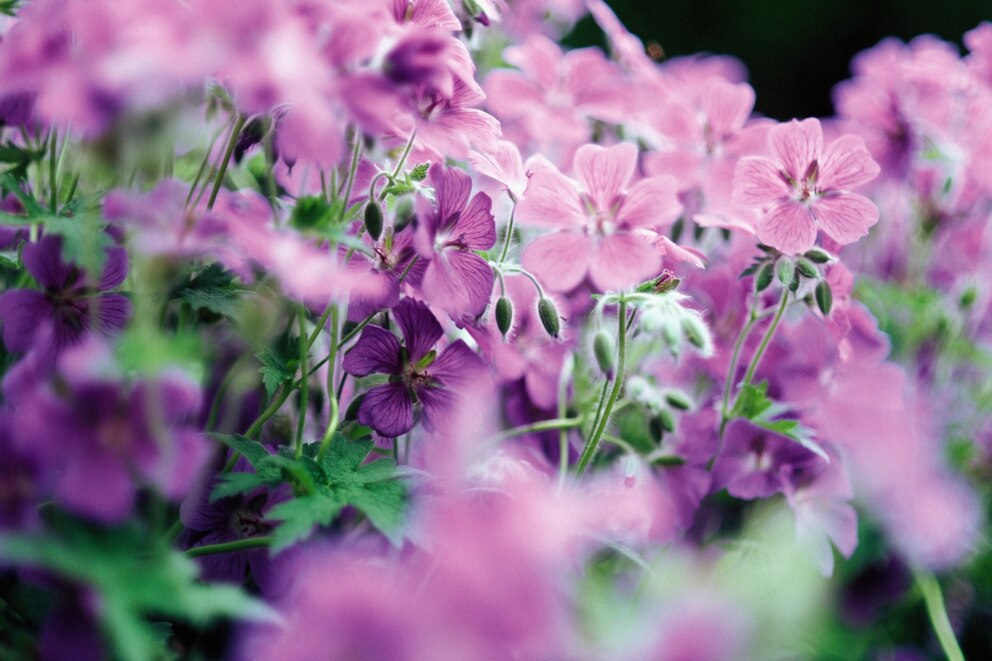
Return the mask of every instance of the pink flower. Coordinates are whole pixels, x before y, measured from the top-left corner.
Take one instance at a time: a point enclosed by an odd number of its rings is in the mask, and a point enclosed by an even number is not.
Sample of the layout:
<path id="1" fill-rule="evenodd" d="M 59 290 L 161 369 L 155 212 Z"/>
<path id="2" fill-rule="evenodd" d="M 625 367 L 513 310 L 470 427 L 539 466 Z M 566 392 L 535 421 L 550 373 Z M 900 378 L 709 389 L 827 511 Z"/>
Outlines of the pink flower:
<path id="1" fill-rule="evenodd" d="M 574 162 L 580 185 L 551 167 L 540 169 L 532 175 L 523 200 L 517 205 L 516 216 L 520 223 L 557 230 L 531 241 L 522 255 L 523 265 L 553 291 L 567 291 L 578 285 L 588 276 L 598 291 L 617 290 L 631 286 L 657 274 L 662 264 L 662 254 L 652 243 L 655 237 L 653 229 L 676 221 L 682 208 L 677 198 L 677 182 L 668 176 L 645 178 L 631 185 L 637 162 L 637 148 L 628 142 L 608 148 L 587 144 L 577 151 Z"/>
<path id="2" fill-rule="evenodd" d="M 878 221 L 878 208 L 869 199 L 848 190 L 873 180 L 881 170 L 867 150 L 862 139 L 851 135 L 843 135 L 824 150 L 822 129 L 819 120 L 811 118 L 801 121 L 794 120 L 771 128 L 768 139 L 773 158 L 753 156 L 742 158 L 735 169 L 733 200 L 738 204 L 762 208 L 757 230 L 759 240 L 788 254 L 801 253 L 813 247 L 818 228 L 839 244 L 849 244 L 866 235 L 869 228 Z"/>

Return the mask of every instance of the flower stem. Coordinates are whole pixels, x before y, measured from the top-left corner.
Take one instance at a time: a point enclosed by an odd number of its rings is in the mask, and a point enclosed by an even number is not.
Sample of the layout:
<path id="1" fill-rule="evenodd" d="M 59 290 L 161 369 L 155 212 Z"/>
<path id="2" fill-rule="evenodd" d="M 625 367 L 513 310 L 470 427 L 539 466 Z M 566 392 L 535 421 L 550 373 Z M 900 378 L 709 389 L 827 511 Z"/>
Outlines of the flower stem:
<path id="1" fill-rule="evenodd" d="M 789 291 L 787 288 L 783 288 L 781 299 L 775 314 L 755 354 L 750 363 L 741 385 L 746 385 L 750 383 L 753 378 L 764 352 L 767 348 L 777 329 L 788 303 Z"/>
<path id="2" fill-rule="evenodd" d="M 267 547 L 272 543 L 273 537 L 253 537 L 235 541 L 201 546 L 192 548 L 185 551 L 186 557 L 197 557 L 207 555 L 241 551 L 254 548 Z"/>
<path id="3" fill-rule="evenodd" d="M 307 359 L 309 347 L 305 325 L 306 321 L 306 308 L 301 304 L 298 314 L 299 326 L 299 358 L 301 374 L 300 385 L 300 409 L 295 441 L 296 455 L 297 460 L 302 455 L 303 445 L 302 440 L 305 424 L 308 404 L 309 384 L 307 365 Z"/>
<path id="4" fill-rule="evenodd" d="M 399 160 L 396 165 L 390 178 L 391 181 L 395 179 L 402 170 L 411 151 L 413 146 L 416 134 L 416 130 L 413 130 L 406 144 Z M 387 194 L 385 188 L 378 199 L 381 201 L 385 200 Z"/>
<path id="5" fill-rule="evenodd" d="M 496 442 L 534 432 L 548 431 L 562 429 L 576 428 L 580 426 L 582 421 L 581 417 L 573 418 L 558 418 L 540 421 L 533 423 L 512 428 L 499 433 L 490 438 L 490 442 Z"/>
<path id="6" fill-rule="evenodd" d="M 230 161 L 236 146 L 241 131 L 245 124 L 247 119 L 245 115 L 239 113 L 233 125 L 229 140 L 220 164 L 207 205 L 207 209 L 212 209 L 217 197 L 228 167 Z"/>
<path id="7" fill-rule="evenodd" d="M 361 152 L 362 142 L 361 135 L 357 128 L 354 129 L 354 145 L 353 154 L 343 200 L 343 204 L 341 208 L 341 213 L 338 222 L 342 221 L 347 210 L 350 197 L 353 187 L 357 167 Z"/>
<path id="8" fill-rule="evenodd" d="M 929 618 L 945 655 L 949 661 L 964 661 L 965 658 L 956 638 L 948 616 L 945 604 L 938 581 L 932 573 L 919 569 L 915 574 L 915 580 L 923 595 Z"/>
<path id="9" fill-rule="evenodd" d="M 505 261 L 509 248 L 511 242 L 514 229 L 514 221 L 516 204 L 514 203 L 510 214 L 503 245 L 498 262 L 502 263 Z"/>
<path id="10" fill-rule="evenodd" d="M 571 380 L 574 364 L 574 354 L 568 354 L 559 375 L 557 395 L 557 414 L 559 419 L 565 419 L 567 415 L 567 401 L 568 385 Z M 568 428 L 562 426 L 559 430 L 559 465 L 557 487 L 559 493 L 564 486 L 568 470 L 569 451 Z"/>
<path id="11" fill-rule="evenodd" d="M 607 425 L 623 384 L 626 355 L 627 309 L 627 300 L 622 294 L 619 299 L 618 320 L 618 355 L 617 372 L 612 390 L 598 425 L 594 430 L 592 435 L 588 440 L 576 465 L 575 473 L 581 476 L 588 466 L 597 451 L 599 443 Z"/>

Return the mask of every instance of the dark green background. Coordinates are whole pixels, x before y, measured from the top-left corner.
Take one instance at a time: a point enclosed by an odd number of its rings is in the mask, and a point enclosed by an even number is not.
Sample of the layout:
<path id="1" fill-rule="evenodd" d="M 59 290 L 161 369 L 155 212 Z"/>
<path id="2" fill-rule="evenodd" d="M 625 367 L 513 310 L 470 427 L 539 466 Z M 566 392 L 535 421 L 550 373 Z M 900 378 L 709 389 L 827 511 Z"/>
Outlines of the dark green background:
<path id="1" fill-rule="evenodd" d="M 735 55 L 743 61 L 750 71 L 750 81 L 757 91 L 757 111 L 780 120 L 809 116 L 827 116 L 833 114 L 830 92 L 834 84 L 848 77 L 851 57 L 890 35 L 906 40 L 927 32 L 960 44 L 963 33 L 984 20 L 992 20 L 992 0 L 930 0 L 813 0 L 788 2 L 779 0 L 608 0 L 624 24 L 645 42 L 659 42 L 668 57 L 703 52 Z M 601 38 L 587 18 L 567 41 L 573 44 L 598 42 Z"/>

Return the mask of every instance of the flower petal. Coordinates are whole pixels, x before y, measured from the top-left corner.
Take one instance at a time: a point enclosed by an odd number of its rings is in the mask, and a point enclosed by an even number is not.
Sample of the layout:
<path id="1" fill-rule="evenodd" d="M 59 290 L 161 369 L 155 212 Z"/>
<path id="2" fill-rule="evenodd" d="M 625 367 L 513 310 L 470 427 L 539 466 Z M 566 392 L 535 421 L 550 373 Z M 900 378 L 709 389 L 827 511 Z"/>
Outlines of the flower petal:
<path id="1" fill-rule="evenodd" d="M 60 236 L 51 234 L 43 237 L 37 242 L 25 244 L 22 253 L 22 259 L 25 267 L 28 271 L 43 288 L 54 288 L 61 289 L 72 283 L 68 282 L 73 269 L 63 261 L 61 256 L 62 240 Z"/>
<path id="2" fill-rule="evenodd" d="M 868 198 L 852 193 L 829 195 L 819 199 L 812 207 L 813 212 L 824 232 L 834 240 L 842 244 L 849 244 L 866 235 L 868 231 L 879 219 L 879 210 Z"/>
<path id="3" fill-rule="evenodd" d="M 3 293 L 0 297 L 0 321 L 3 325 L 3 340 L 9 352 L 25 352 L 32 346 L 37 335 L 38 326 L 48 317 L 52 316 L 52 306 L 40 291 L 21 289 L 16 289 Z"/>
<path id="4" fill-rule="evenodd" d="M 445 348 L 434 363 L 429 368 L 430 375 L 446 388 L 456 388 L 460 384 L 467 381 L 474 381 L 485 368 L 484 364 L 477 354 L 469 348 L 463 340 L 457 340 Z"/>
<path id="5" fill-rule="evenodd" d="M 125 281 L 128 271 L 128 256 L 126 250 L 120 247 L 115 247 L 107 250 L 107 258 L 102 271 L 100 279 L 98 283 L 98 288 L 102 291 L 115 288 Z"/>
<path id="6" fill-rule="evenodd" d="M 757 233 L 758 238 L 761 242 L 778 249 L 787 254 L 799 254 L 813 247 L 816 237 L 816 224 L 809 210 L 804 206 L 795 202 L 787 201 L 779 204 L 772 208 L 770 212 L 763 217 L 758 226 Z"/>
<path id="7" fill-rule="evenodd" d="M 809 166 L 813 161 L 819 159 L 823 150 L 823 137 L 822 130 L 819 120 L 815 118 L 810 118 L 802 121 L 795 120 L 772 127 L 769 132 L 769 143 L 773 152 L 784 166 L 786 171 L 791 178 L 798 181 L 804 177 Z"/>
<path id="8" fill-rule="evenodd" d="M 551 228 L 560 228 L 584 225 L 586 221 L 585 214 L 580 204 L 579 194 L 572 180 L 566 177 L 553 167 L 542 167 L 531 174 L 523 198 L 517 205 L 515 215 L 518 222 L 524 225 Z"/>
<path id="9" fill-rule="evenodd" d="M 617 221 L 633 228 L 647 228 L 668 226 L 677 220 L 682 210 L 682 206 L 678 198 L 678 182 L 671 176 L 657 176 L 641 180 L 630 188 L 616 214 Z"/>
<path id="10" fill-rule="evenodd" d="M 861 137 L 850 135 L 845 135 L 831 143 L 823 157 L 818 180 L 820 187 L 824 189 L 850 189 L 866 183 L 874 179 L 880 173 L 880 167 L 873 159 Z"/>
<path id="11" fill-rule="evenodd" d="M 761 205 L 788 198 L 791 189 L 784 178 L 783 174 L 773 162 L 765 158 L 752 156 L 740 159 L 735 168 L 732 199 L 735 204 L 754 206 Z"/>
<path id="12" fill-rule="evenodd" d="M 373 373 L 398 374 L 402 368 L 400 360 L 400 346 L 398 341 L 392 333 L 378 326 L 366 326 L 355 345 L 344 355 L 343 366 L 344 371 L 355 376 L 366 376 Z"/>
<path id="13" fill-rule="evenodd" d="M 631 143 L 623 143 L 607 148 L 596 145 L 583 145 L 575 154 L 573 167 L 582 184 L 598 210 L 605 211 L 611 208 L 618 195 L 626 189 L 636 167 L 638 151 L 636 146 Z"/>
<path id="14" fill-rule="evenodd" d="M 404 298 L 393 309 L 393 316 L 403 335 L 411 361 L 417 361 L 430 351 L 441 337 L 443 333 L 442 329 L 434 315 L 424 303 L 410 298 Z"/>
<path id="15" fill-rule="evenodd" d="M 603 238 L 596 246 L 594 256 L 590 264 L 590 278 L 598 291 L 616 291 L 633 286 L 658 274 L 661 268 L 661 256 L 658 250 L 646 240 L 631 234 L 615 234 Z"/>
<path id="16" fill-rule="evenodd" d="M 522 265 L 538 278 L 545 286 L 554 291 L 568 291 L 581 283 L 586 274 L 593 249 L 592 240 L 578 232 L 564 231 L 544 235 L 531 242 L 524 250 L 522 256 Z"/>
<path id="17" fill-rule="evenodd" d="M 446 249 L 439 253 L 427 266 L 421 286 L 422 291 L 432 304 L 439 306 L 455 320 L 468 316 L 473 318 L 482 314 L 488 304 L 494 283 L 494 275 L 492 269 L 483 259 L 471 252 L 455 249 Z"/>
<path id="18" fill-rule="evenodd" d="M 475 250 L 487 250 L 495 244 L 496 239 L 495 220 L 491 212 L 492 200 L 487 194 L 480 192 L 475 195 L 461 214 L 455 224 L 454 231 L 463 247 Z"/>
<path id="19" fill-rule="evenodd" d="M 124 328 L 131 311 L 132 307 L 129 299 L 121 294 L 104 294 L 93 299 L 98 330 L 106 335 L 110 335 Z"/>
<path id="20" fill-rule="evenodd" d="M 410 431 L 413 426 L 413 406 L 407 393 L 406 387 L 401 384 L 387 384 L 373 388 L 367 392 L 358 412 L 358 423 L 371 427 L 381 435 L 387 437 L 395 437 Z"/>

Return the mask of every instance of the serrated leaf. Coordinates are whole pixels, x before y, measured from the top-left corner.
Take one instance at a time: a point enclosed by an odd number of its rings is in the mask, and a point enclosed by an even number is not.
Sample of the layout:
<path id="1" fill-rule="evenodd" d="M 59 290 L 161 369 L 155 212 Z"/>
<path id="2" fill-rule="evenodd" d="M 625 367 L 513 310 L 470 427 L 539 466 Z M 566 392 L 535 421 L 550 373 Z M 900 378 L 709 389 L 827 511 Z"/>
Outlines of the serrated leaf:
<path id="1" fill-rule="evenodd" d="M 263 384 L 269 397 L 271 397 L 280 386 L 294 377 L 296 371 L 290 369 L 287 362 L 270 349 L 266 350 L 255 355 L 262 364 L 259 370 L 261 374 Z"/>
<path id="2" fill-rule="evenodd" d="M 275 486 L 272 480 L 252 472 L 229 472 L 221 475 L 218 482 L 214 487 L 209 497 L 210 502 L 248 492 L 266 486 Z M 276 480 L 276 484 L 282 480 Z"/>
<path id="3" fill-rule="evenodd" d="M 273 542 L 270 548 L 271 553 L 275 554 L 309 537 L 316 526 L 328 526 L 346 504 L 340 501 L 334 493 L 322 490 L 317 492 L 282 503 L 271 509 L 268 514 L 268 519 L 284 521 L 273 533 Z"/>
<path id="4" fill-rule="evenodd" d="M 767 380 L 757 385 L 746 384 L 742 387 L 731 413 L 731 418 L 744 418 L 759 427 L 786 437 L 818 455 L 829 462 L 829 457 L 823 448 L 816 442 L 813 431 L 796 419 L 779 417 L 788 411 L 787 407 L 768 398 L 766 394 L 768 386 Z"/>
<path id="5" fill-rule="evenodd" d="M 293 227 L 302 230 L 318 230 L 329 223 L 341 210 L 321 196 L 305 196 L 297 199 L 291 215 L 290 222 Z"/>
<path id="6" fill-rule="evenodd" d="M 233 276 L 218 264 L 212 264 L 191 278 L 188 284 L 177 291 L 177 297 L 190 304 L 194 309 L 202 308 L 221 315 L 231 317 L 236 313 L 240 304 L 240 296 L 247 291 L 236 286 Z"/>
<path id="7" fill-rule="evenodd" d="M 253 467 L 257 470 L 262 461 L 271 456 L 267 449 L 260 443 L 240 434 L 229 434 L 211 433 L 209 436 L 225 445 L 246 458 Z"/>
<path id="8" fill-rule="evenodd" d="M 429 162 L 420 163 L 412 169 L 409 176 L 412 181 L 419 182 L 424 180 L 428 173 L 431 163 Z"/>

